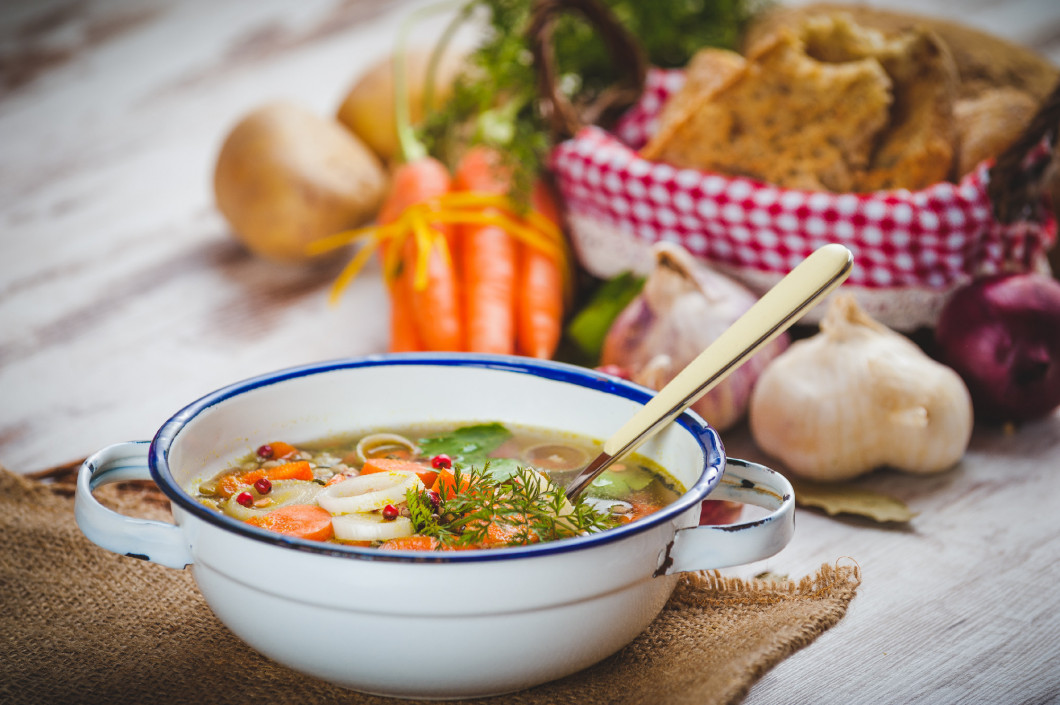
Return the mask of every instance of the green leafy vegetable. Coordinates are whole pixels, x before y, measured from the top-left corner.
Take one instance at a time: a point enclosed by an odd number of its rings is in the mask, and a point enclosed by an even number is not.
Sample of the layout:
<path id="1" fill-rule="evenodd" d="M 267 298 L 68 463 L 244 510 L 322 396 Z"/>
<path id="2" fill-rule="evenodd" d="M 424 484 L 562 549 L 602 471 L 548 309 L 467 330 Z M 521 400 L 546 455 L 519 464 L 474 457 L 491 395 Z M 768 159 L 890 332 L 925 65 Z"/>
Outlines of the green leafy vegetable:
<path id="1" fill-rule="evenodd" d="M 611 499 L 618 499 L 628 495 L 632 492 L 646 488 L 654 479 L 654 475 L 649 471 L 639 468 L 628 467 L 620 471 L 612 470 L 605 471 L 592 482 L 592 487 L 595 495 Z"/>
<path id="2" fill-rule="evenodd" d="M 512 436 L 512 432 L 499 423 L 490 423 L 462 427 L 442 435 L 419 439 L 418 444 L 424 453 L 431 456 L 441 454 L 449 455 L 455 463 L 467 465 L 484 463 L 490 454 Z"/>
<path id="3" fill-rule="evenodd" d="M 663 68 L 682 68 L 695 52 L 704 47 L 736 49 L 745 28 L 753 15 L 768 4 L 763 0 L 655 0 L 648 2 L 641 0 L 605 0 L 622 24 L 631 30 L 640 42 L 651 64 Z M 599 49 L 588 47 L 580 49 L 572 44 L 580 38 L 571 31 L 571 37 L 558 33 L 556 40 L 558 50 L 563 56 L 581 50 L 587 55 L 583 60 L 589 72 L 603 74 L 606 70 L 607 55 Z"/>
<path id="4" fill-rule="evenodd" d="M 598 359 L 607 333 L 614 320 L 639 293 L 643 287 L 645 278 L 626 272 L 603 282 L 597 289 L 586 304 L 571 320 L 567 327 L 567 336 L 577 347 L 595 363 Z"/>
<path id="5" fill-rule="evenodd" d="M 530 186 L 541 171 L 552 143 L 544 120 L 537 107 L 538 85 L 527 34 L 533 0 L 469 0 L 461 17 L 483 10 L 487 18 L 486 38 L 470 56 L 470 70 L 457 79 L 449 102 L 420 125 L 420 136 L 432 155 L 452 165 L 467 144 L 484 143 L 497 148 L 513 169 L 513 196 L 517 203 L 527 204 Z M 683 67 L 696 50 L 708 46 L 735 49 L 744 28 L 764 1 L 754 0 L 603 0 L 641 45 L 650 64 L 661 67 Z M 597 33 L 576 11 L 558 18 L 551 42 L 559 73 L 557 83 L 564 95 L 590 100 L 613 85 L 619 77 L 617 67 Z"/>
<path id="6" fill-rule="evenodd" d="M 517 473 L 523 466 L 518 459 L 510 458 L 489 458 L 483 468 L 493 479 L 499 481 L 508 479 Z"/>

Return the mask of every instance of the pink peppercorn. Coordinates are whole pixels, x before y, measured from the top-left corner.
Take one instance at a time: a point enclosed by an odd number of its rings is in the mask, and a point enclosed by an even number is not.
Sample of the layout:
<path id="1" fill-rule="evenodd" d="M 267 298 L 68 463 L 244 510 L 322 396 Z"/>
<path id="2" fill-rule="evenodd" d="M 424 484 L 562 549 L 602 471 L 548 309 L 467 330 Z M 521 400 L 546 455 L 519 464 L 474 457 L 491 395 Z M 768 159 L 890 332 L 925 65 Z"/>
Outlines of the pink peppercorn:
<path id="1" fill-rule="evenodd" d="M 447 454 L 439 454 L 431 457 L 431 464 L 434 469 L 439 470 L 452 468 L 452 459 Z"/>
<path id="2" fill-rule="evenodd" d="M 250 492 L 244 491 L 237 495 L 235 499 L 237 503 L 245 507 L 249 507 L 253 505 L 254 499 Z"/>

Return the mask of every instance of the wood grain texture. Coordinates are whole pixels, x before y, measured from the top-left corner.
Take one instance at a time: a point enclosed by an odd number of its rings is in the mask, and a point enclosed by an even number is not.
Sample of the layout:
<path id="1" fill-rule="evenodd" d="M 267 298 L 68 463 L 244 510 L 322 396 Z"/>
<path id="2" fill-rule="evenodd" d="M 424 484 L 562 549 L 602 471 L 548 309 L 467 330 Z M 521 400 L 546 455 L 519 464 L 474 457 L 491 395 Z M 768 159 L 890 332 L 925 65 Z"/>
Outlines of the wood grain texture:
<path id="1" fill-rule="evenodd" d="M 284 366 L 382 350 L 386 345 L 386 298 L 375 265 L 357 280 L 337 308 L 326 305 L 327 289 L 343 263 L 341 259 L 302 267 L 271 264 L 251 257 L 235 243 L 213 205 L 209 176 L 226 131 L 247 111 L 274 98 L 288 98 L 330 115 L 361 71 L 389 51 L 401 20 L 415 3 L 378 1 L 98 0 L 17 1 L 0 4 L 0 464 L 23 473 L 66 463 L 113 442 L 147 438 L 182 405 L 224 384 Z M 781 663 L 755 686 L 745 702 L 756 705 L 787 703 L 1060 703 L 1060 529 L 1060 418 L 1059 413 L 1011 434 L 979 428 L 964 462 L 949 472 L 925 478 L 880 471 L 863 482 L 903 498 L 919 515 L 900 529 L 799 510 L 794 543 L 770 560 L 731 571 L 744 577 L 766 570 L 798 577 L 812 572 L 824 561 L 856 560 L 865 578 L 847 616 L 812 645 Z M 1023 43 L 1060 64 L 1060 4 L 1049 0 L 896 0 L 868 4 L 948 17 Z M 725 437 L 731 455 L 764 462 L 742 429 Z"/>
<path id="2" fill-rule="evenodd" d="M 248 110 L 276 98 L 288 98 L 329 116 L 363 68 L 389 51 L 407 4 L 369 1 L 299 3 L 48 2 L 4 5 L 0 19 L 4 91 L 0 98 L 0 340 L 0 463 L 28 472 L 82 457 L 96 447 L 128 438 L 146 438 L 184 404 L 222 384 L 285 366 L 386 348 L 386 300 L 375 268 L 357 281 L 337 308 L 326 305 L 327 290 L 342 265 L 341 259 L 306 267 L 274 265 L 252 257 L 236 244 L 213 206 L 210 172 L 225 132 Z"/>

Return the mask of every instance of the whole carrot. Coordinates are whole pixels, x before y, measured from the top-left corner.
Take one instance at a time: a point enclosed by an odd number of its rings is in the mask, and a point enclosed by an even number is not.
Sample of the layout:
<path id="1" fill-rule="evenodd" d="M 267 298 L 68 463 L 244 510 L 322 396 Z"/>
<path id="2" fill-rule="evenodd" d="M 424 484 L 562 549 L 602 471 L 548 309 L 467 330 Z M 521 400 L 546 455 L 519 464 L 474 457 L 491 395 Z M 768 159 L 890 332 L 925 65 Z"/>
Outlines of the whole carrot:
<path id="1" fill-rule="evenodd" d="M 413 352 L 425 350 L 425 345 L 421 339 L 417 327 L 415 315 L 415 308 L 412 298 L 412 274 L 399 272 L 388 284 L 390 299 L 390 340 L 389 351 L 394 352 Z M 411 248 L 402 248 L 406 252 L 401 258 L 401 265 L 412 260 Z"/>
<path id="2" fill-rule="evenodd" d="M 503 228 L 495 225 L 468 224 L 459 227 L 460 269 L 463 279 L 463 300 L 465 316 L 467 349 L 474 352 L 509 354 L 514 353 L 517 243 Z M 495 151 L 483 146 L 476 146 L 467 151 L 460 160 L 455 173 L 456 190 L 502 195 L 509 191 L 509 177 Z"/>
<path id="3" fill-rule="evenodd" d="M 550 360 L 555 352 L 561 336 L 564 311 L 564 273 L 557 258 L 525 242 L 518 244 L 518 295 L 516 303 L 516 350 L 521 355 Z M 558 230 L 560 223 L 560 212 L 555 194 L 549 184 L 540 180 L 534 186 L 531 201 L 534 210 Z"/>
<path id="4" fill-rule="evenodd" d="M 424 229 L 429 228 L 443 233 L 447 249 L 453 241 L 449 226 L 433 223 L 420 222 L 413 225 L 414 234 L 400 243 L 401 253 L 390 252 L 391 244 L 383 246 L 383 257 L 393 271 L 387 272 L 391 296 L 391 351 L 424 349 L 457 351 L 463 349 L 463 328 L 454 262 L 450 254 L 430 241 Z M 395 222 L 412 206 L 445 194 L 450 190 L 451 178 L 445 166 L 434 158 L 424 156 L 398 166 L 393 173 L 390 190 L 378 216 L 379 224 L 385 225 Z M 424 268 L 422 281 L 418 280 L 421 263 Z"/>

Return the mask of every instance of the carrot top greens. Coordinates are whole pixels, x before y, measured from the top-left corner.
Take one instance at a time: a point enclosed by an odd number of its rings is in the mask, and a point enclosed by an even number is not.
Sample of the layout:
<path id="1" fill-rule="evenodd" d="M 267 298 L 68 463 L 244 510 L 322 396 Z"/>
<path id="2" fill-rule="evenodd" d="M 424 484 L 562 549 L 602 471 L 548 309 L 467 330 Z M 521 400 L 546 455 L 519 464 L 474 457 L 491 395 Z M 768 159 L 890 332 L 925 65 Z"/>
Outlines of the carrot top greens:
<path id="1" fill-rule="evenodd" d="M 512 195 L 517 203 L 527 203 L 531 184 L 544 165 L 551 144 L 545 122 L 538 109 L 538 78 L 531 56 L 531 41 L 527 32 L 532 16 L 533 0 L 468 0 L 457 20 L 481 10 L 488 24 L 486 36 L 469 58 L 473 69 L 458 79 L 447 105 L 431 114 L 419 133 L 429 152 L 451 165 L 469 142 L 487 144 L 503 154 L 512 170 Z M 769 0 L 601 0 L 640 43 L 649 64 L 664 68 L 684 66 L 695 51 L 705 46 L 735 49 L 744 28 L 757 9 Z M 597 31 L 574 11 L 560 18 L 551 38 L 558 69 L 558 85 L 563 93 L 591 98 L 609 89 L 620 73 Z"/>

